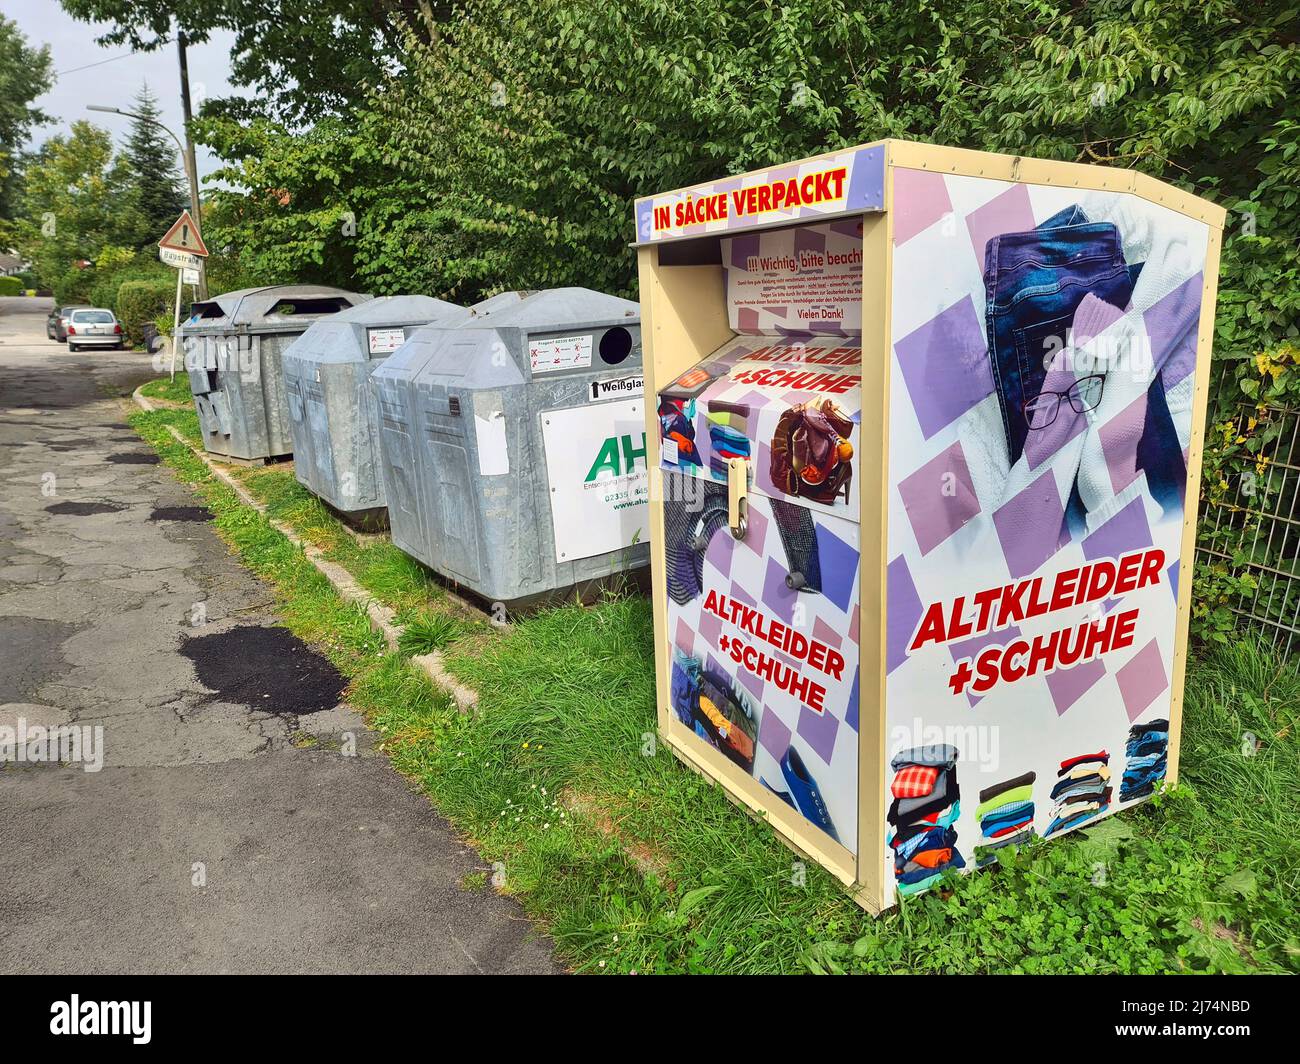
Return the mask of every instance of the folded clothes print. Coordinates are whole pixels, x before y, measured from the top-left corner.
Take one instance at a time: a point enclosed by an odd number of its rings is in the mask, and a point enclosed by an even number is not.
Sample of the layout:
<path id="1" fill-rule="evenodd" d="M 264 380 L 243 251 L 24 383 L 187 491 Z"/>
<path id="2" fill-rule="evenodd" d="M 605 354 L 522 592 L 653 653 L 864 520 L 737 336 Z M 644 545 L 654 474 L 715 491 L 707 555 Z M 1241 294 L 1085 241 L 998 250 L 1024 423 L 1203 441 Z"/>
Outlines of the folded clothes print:
<path id="1" fill-rule="evenodd" d="M 1186 370 L 1199 321 L 1202 258 L 1191 250 L 1185 229 L 1157 224 L 1110 193 L 1087 195 L 1031 229 L 994 235 L 984 246 L 985 341 L 994 402 L 973 406 L 957 425 L 958 438 L 980 511 L 999 514 L 1025 541 L 1050 542 L 1056 536 L 1078 539 L 1101 526 L 1139 498 L 1155 503 L 1166 516 L 1181 515 L 1186 479 L 1185 452 L 1190 442 L 1192 377 Z"/>
<path id="2" fill-rule="evenodd" d="M 1036 775 L 1032 770 L 1021 775 L 990 786 L 980 791 L 980 800 L 983 805 L 989 805 L 993 800 L 1012 790 L 1019 791 L 1026 787 L 1031 787 L 1036 779 Z"/>
<path id="3" fill-rule="evenodd" d="M 1160 718 L 1133 726 L 1130 730 L 1126 744 L 1126 760 L 1123 775 L 1121 779 L 1119 801 L 1128 802 L 1151 796 L 1159 789 L 1167 773 L 1168 729 L 1169 723 L 1167 719 Z"/>
<path id="4" fill-rule="evenodd" d="M 1162 753 L 1167 749 L 1168 739 L 1168 732 L 1148 732 L 1134 740 L 1130 740 L 1126 752 L 1139 757 Z"/>
<path id="5" fill-rule="evenodd" d="M 1107 784 L 1109 777 L 1109 772 L 1104 773 L 1095 772 L 1076 777 L 1067 777 L 1061 780 L 1052 788 L 1050 796 L 1053 800 L 1057 800 L 1079 794 L 1094 793 Z"/>
<path id="6" fill-rule="evenodd" d="M 1032 823 L 1034 815 L 1034 803 L 1025 801 L 987 815 L 980 820 L 981 828 L 985 836 L 992 837 L 1006 833 L 1008 828 L 1016 828 Z"/>
<path id="7" fill-rule="evenodd" d="M 910 764 L 948 768 L 954 766 L 959 753 L 952 745 L 931 745 L 903 751 L 893 756 L 890 767 L 896 772 Z"/>
<path id="8" fill-rule="evenodd" d="M 988 790 L 981 791 L 981 803 L 976 810 L 976 818 L 982 821 L 988 816 L 1005 811 L 1006 807 L 1028 804 L 1032 807 L 1032 784 L 1026 784 L 1008 791 L 1004 791 L 991 798 L 986 798 Z"/>
<path id="9" fill-rule="evenodd" d="M 1081 808 L 1074 812 L 1068 812 L 1054 818 L 1048 827 L 1044 835 L 1045 838 L 1078 826 L 1088 821 L 1107 809 L 1107 806 L 1092 802 L 1090 806 Z"/>
<path id="10" fill-rule="evenodd" d="M 890 807 L 889 818 L 891 823 L 910 822 L 948 806 L 958 795 L 954 769 L 949 768 L 941 771 L 936 778 L 931 792 L 927 795 L 915 798 L 895 798 Z"/>
<path id="11" fill-rule="evenodd" d="M 1044 833 L 1044 837 L 1078 826 L 1107 811 L 1112 795 L 1112 789 L 1110 785 L 1109 752 L 1102 750 L 1092 753 L 1076 755 L 1060 762 L 1057 781 L 1049 794 L 1054 802 L 1049 825 Z"/>
<path id="12" fill-rule="evenodd" d="M 1078 755 L 1061 762 L 1058 777 L 1066 775 L 1084 765 L 1108 764 L 1109 755 L 1105 750 L 1090 754 Z"/>
<path id="13" fill-rule="evenodd" d="M 1034 837 L 1033 823 L 1035 814 L 1033 795 L 1036 773 L 1030 771 L 980 790 L 980 804 L 975 811 L 984 842 L 975 848 L 977 866 L 989 865 L 996 859 L 996 851 L 1009 845 L 1018 845 Z"/>
<path id="14" fill-rule="evenodd" d="M 949 862 L 936 869 L 920 867 L 896 876 L 896 889 L 900 895 L 910 895 L 924 891 L 941 879 L 946 871 L 963 869 L 967 864 L 958 851 L 953 850 Z"/>
<path id="15" fill-rule="evenodd" d="M 890 842 L 894 852 L 896 873 L 901 874 L 907 865 L 913 863 L 933 868 L 937 868 L 951 861 L 952 853 L 956 846 L 957 836 L 953 827 L 935 828 L 901 842 Z M 946 855 L 940 859 L 939 855 Z"/>
<path id="16" fill-rule="evenodd" d="M 1076 780 L 1095 775 L 1105 779 L 1109 778 L 1109 770 L 1105 762 L 1095 761 L 1090 761 L 1077 764 L 1060 776 L 1060 780 Z"/>
<path id="17" fill-rule="evenodd" d="M 1078 205 L 1066 208 L 1032 230 L 999 234 L 985 245 L 984 282 L 990 299 L 987 310 L 989 352 L 1011 466 L 1021 457 L 1031 425 L 1024 415 L 1025 406 L 1041 393 L 1048 370 L 1040 353 L 1052 349 L 1050 342 L 1063 339 L 1079 305 L 1090 294 L 1120 310 L 1129 302 L 1133 287 L 1118 228 L 1113 223 L 1090 221 Z"/>
<path id="18" fill-rule="evenodd" d="M 895 774 L 889 786 L 893 799 L 886 818 L 892 827 L 887 840 L 893 851 L 896 885 L 900 894 L 910 894 L 925 889 L 949 870 L 964 868 L 965 862 L 957 847 L 958 836 L 954 825 L 960 813 L 960 794 L 956 776 L 957 749 L 947 744 L 904 749 L 892 758 L 891 765 Z"/>
<path id="19" fill-rule="evenodd" d="M 921 851 L 944 847 L 951 848 L 956 842 L 956 833 L 948 826 L 936 826 L 905 838 L 890 836 L 889 844 L 894 851 L 896 865 L 911 859 L 914 854 Z"/>
<path id="20" fill-rule="evenodd" d="M 909 765 L 897 773 L 891 787 L 891 793 L 896 798 L 915 798 L 931 796 L 940 770 L 936 767 L 916 765 Z"/>
<path id="21" fill-rule="evenodd" d="M 954 801 L 951 805 L 918 818 L 914 821 L 895 828 L 889 833 L 887 841 L 892 845 L 922 834 L 936 827 L 950 827 L 957 821 L 960 815 L 960 801 Z"/>
<path id="22" fill-rule="evenodd" d="M 1033 827 L 986 842 L 977 845 L 974 850 L 977 867 L 984 867 L 997 860 L 998 851 L 1009 847 L 1025 845 L 1037 837 Z"/>
<path id="23" fill-rule="evenodd" d="M 709 423 L 710 449 L 710 473 L 720 479 L 726 479 L 728 470 L 727 463 L 731 458 L 747 458 L 751 457 L 751 445 L 748 435 L 747 415 L 731 406 L 726 409 L 716 409 L 711 403 L 705 420 Z"/>

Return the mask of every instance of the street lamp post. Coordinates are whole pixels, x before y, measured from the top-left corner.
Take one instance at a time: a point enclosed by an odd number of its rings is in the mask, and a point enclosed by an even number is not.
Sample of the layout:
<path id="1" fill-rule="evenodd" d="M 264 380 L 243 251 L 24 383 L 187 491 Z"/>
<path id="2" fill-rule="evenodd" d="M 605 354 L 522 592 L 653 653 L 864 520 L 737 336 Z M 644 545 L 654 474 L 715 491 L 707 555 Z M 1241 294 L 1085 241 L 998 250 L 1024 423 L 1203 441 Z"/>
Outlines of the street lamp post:
<path id="1" fill-rule="evenodd" d="M 198 236 L 201 241 L 201 211 L 195 162 L 193 155 L 170 129 L 157 120 L 125 109 L 96 105 L 87 105 L 88 110 L 121 115 L 153 125 L 167 133 L 177 145 L 189 185 L 192 210 L 191 216 Z M 178 267 L 173 326 L 170 375 L 175 378 L 179 341 L 179 325 L 181 314 L 181 302 L 184 271 Z M 198 296 L 201 301 L 207 298 L 205 263 L 200 258 Z M 188 94 L 186 90 L 185 106 L 187 113 L 189 107 Z"/>
<path id="2" fill-rule="evenodd" d="M 137 113 L 120 108 L 97 105 L 87 105 L 88 110 L 97 112 L 116 114 L 151 124 L 164 131 L 176 143 L 187 179 L 191 200 L 193 221 L 197 232 L 201 239 L 202 230 L 201 209 L 199 197 L 199 189 L 194 158 L 174 132 L 159 121 Z M 207 299 L 206 275 L 205 264 L 201 264 L 199 270 L 199 278 L 198 295 L 200 299 Z"/>

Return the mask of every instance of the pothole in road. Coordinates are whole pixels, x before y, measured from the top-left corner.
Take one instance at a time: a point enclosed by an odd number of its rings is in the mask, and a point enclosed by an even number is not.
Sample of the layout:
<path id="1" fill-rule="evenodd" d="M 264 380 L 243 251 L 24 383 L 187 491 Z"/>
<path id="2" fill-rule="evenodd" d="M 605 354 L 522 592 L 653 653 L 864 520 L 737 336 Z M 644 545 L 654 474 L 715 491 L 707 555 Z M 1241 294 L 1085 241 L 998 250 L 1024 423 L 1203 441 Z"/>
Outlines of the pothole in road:
<path id="1" fill-rule="evenodd" d="M 150 515 L 149 521 L 200 522 L 209 521 L 212 516 L 209 510 L 200 506 L 172 506 L 155 508 Z"/>
<path id="2" fill-rule="evenodd" d="M 123 507 L 116 505 L 102 503 L 62 502 L 45 507 L 45 511 L 52 514 L 79 516 L 87 516 L 121 511 Z"/>
<path id="3" fill-rule="evenodd" d="M 109 463 L 121 464 L 156 465 L 160 461 L 157 455 L 151 454 L 125 452 L 108 455 L 106 459 Z"/>
<path id="4" fill-rule="evenodd" d="M 180 652 L 193 662 L 199 682 L 215 692 L 212 698 L 280 716 L 301 716 L 333 708 L 340 702 L 347 681 L 327 659 L 283 627 L 244 626 L 209 635 L 185 638 Z"/>

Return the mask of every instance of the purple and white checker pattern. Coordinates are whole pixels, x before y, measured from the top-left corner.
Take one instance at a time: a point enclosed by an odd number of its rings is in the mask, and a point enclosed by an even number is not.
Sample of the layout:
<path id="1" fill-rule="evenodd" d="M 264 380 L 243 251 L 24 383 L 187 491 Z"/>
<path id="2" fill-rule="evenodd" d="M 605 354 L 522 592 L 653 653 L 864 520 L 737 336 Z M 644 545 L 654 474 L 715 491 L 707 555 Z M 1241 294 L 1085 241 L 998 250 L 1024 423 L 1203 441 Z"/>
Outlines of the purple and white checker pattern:
<path id="1" fill-rule="evenodd" d="M 885 148 L 882 144 L 854 148 L 829 156 L 786 164 L 769 169 L 721 179 L 673 192 L 638 199 L 634 206 L 637 245 L 641 245 L 685 238 L 811 220 L 824 220 L 841 216 L 883 209 Z M 720 192 L 730 195 L 733 191 L 817 173 L 839 166 L 847 168 L 843 197 L 837 201 L 751 215 L 729 212 L 727 218 L 657 231 L 653 226 L 654 208 L 665 206 L 674 211 L 678 202 Z"/>
<path id="2" fill-rule="evenodd" d="M 750 361 L 745 356 L 774 344 L 802 343 L 808 353 L 839 348 L 860 352 L 860 337 L 814 336 L 806 333 L 789 336 L 736 336 L 699 364 L 719 376 L 694 399 L 695 443 L 703 464 L 676 464 L 662 457 L 663 469 L 720 481 L 724 478 L 711 474 L 711 442 L 707 415 L 712 401 L 747 407 L 746 426 L 750 447 L 752 477 L 751 490 L 796 503 L 816 511 L 856 520 L 859 513 L 859 461 L 861 402 L 861 361 L 848 365 L 827 365 L 814 363 Z M 782 414 L 793 405 L 820 402 L 829 397 L 856 426 L 849 439 L 855 450 L 848 496 L 828 505 L 802 497 L 785 495 L 771 480 L 769 446 Z M 759 386 L 731 379 L 736 373 L 759 369 L 785 369 L 856 377 L 858 382 L 846 392 L 833 394 Z"/>
<path id="3" fill-rule="evenodd" d="M 1168 715 L 1176 614 L 1176 578 L 1181 539 L 1181 515 L 1166 514 L 1149 498 L 1133 452 L 1145 415 L 1145 393 L 1109 412 L 1094 430 L 1115 496 L 1089 518 L 1088 530 L 1071 535 L 1063 521 L 1088 430 L 1086 419 L 1068 418 L 1028 443 L 1021 465 L 1010 471 L 985 334 L 984 246 L 992 235 L 1028 230 L 1069 205 L 1080 203 L 1091 220 L 1115 220 L 1131 265 L 1158 253 L 1181 266 L 1165 270 L 1168 291 L 1144 292 L 1138 339 L 1148 341 L 1166 388 L 1181 443 L 1191 441 L 1189 378 L 1194 370 L 1201 283 L 1209 227 L 1129 194 L 1091 193 L 894 168 L 894 242 L 889 462 L 890 479 L 887 590 L 887 759 L 896 749 L 949 740 L 961 750 L 962 814 L 957 824 L 958 844 L 970 866 L 980 832 L 975 813 L 980 788 L 1032 769 L 1038 773 L 1036 829 L 1043 835 L 1059 761 L 1081 750 L 1109 749 L 1114 781 L 1122 775 L 1127 730 L 1135 721 Z M 954 695 L 946 683 L 956 663 L 987 647 L 1067 628 L 1088 619 L 1088 607 L 1078 607 L 960 642 L 907 650 L 927 605 L 1027 577 L 1053 578 L 1058 571 L 1154 544 L 1164 549 L 1168 566 L 1161 583 L 1103 605 L 1140 611 L 1133 645 L 1081 665 L 995 687 L 983 696 Z M 1094 330 L 1105 330 L 1124 312 L 1113 309 L 1090 319 Z"/>
<path id="4" fill-rule="evenodd" d="M 851 217 L 828 223 L 747 233 L 721 241 L 730 328 L 744 334 L 795 335 L 799 334 L 860 335 L 862 328 L 862 217 Z M 797 264 L 794 270 L 787 266 L 788 261 Z"/>
<path id="5" fill-rule="evenodd" d="M 759 495 L 749 495 L 749 533 L 738 542 L 723 528 L 712 537 L 704 556 L 702 594 L 684 605 L 668 600 L 668 633 L 674 647 L 703 661 L 707 669 L 729 677 L 760 711 L 754 778 L 788 791 L 779 762 L 793 744 L 821 791 L 841 843 L 854 852 L 857 848 L 858 777 L 859 537 L 856 523 L 813 512 L 824 593 L 794 592 L 785 586 L 789 567 L 770 502 Z M 721 648 L 722 639 L 738 638 L 790 666 L 801 663 L 702 608 L 711 590 L 760 609 L 766 618 L 775 619 L 838 650 L 847 661 L 839 679 L 804 664 L 800 673 L 826 686 L 824 710 L 818 713 L 733 661 Z M 670 480 L 680 474 L 665 472 L 665 492 L 673 490 Z M 771 795 L 773 808 L 784 803 Z"/>

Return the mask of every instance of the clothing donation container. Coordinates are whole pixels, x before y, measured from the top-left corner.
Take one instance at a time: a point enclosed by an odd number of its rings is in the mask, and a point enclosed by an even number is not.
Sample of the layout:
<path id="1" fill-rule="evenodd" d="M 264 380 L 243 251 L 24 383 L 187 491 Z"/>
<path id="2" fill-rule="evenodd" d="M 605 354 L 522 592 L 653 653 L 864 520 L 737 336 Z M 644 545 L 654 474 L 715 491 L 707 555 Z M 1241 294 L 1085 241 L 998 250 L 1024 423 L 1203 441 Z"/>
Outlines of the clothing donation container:
<path id="1" fill-rule="evenodd" d="M 791 846 L 831 870 L 870 911 L 1118 812 L 1173 783 L 1177 768 L 1197 497 L 1223 208 L 1138 173 L 889 140 L 638 200 L 635 209 L 645 348 L 658 727 L 673 752 L 769 821 Z"/>
<path id="2" fill-rule="evenodd" d="M 468 313 L 457 305 L 427 295 L 381 296 L 314 322 L 283 354 L 283 370 L 286 384 L 295 473 L 298 481 L 334 508 L 359 520 L 375 514 L 386 506 L 374 429 L 375 420 L 367 411 L 371 398 L 367 383 L 370 374 L 420 326 Z"/>
<path id="3" fill-rule="evenodd" d="M 420 329 L 370 377 L 392 539 L 401 549 L 486 602 L 514 608 L 648 564 L 648 492 L 639 310 L 634 302 L 580 287 L 496 295 L 449 319 Z"/>

